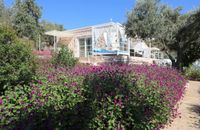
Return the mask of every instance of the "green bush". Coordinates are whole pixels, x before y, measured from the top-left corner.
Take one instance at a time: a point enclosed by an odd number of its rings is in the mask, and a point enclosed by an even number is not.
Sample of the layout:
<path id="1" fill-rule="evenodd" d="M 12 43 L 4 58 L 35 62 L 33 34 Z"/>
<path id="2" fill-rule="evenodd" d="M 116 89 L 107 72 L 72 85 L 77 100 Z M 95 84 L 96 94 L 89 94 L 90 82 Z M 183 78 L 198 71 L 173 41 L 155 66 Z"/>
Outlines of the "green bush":
<path id="1" fill-rule="evenodd" d="M 6 128 L 10 129 L 15 128 L 35 130 L 33 129 L 56 129 L 60 130 L 65 129 L 75 129 L 90 130 L 97 129 L 101 130 L 105 129 L 110 130 L 122 129 L 130 130 L 128 129 L 141 130 L 145 129 L 150 130 L 159 127 L 159 125 L 167 122 L 170 115 L 169 109 L 167 106 L 168 102 L 163 99 L 163 91 L 157 87 L 157 84 L 152 83 L 152 85 L 146 86 L 143 79 L 136 81 L 135 76 L 116 72 L 116 73 L 105 72 L 89 75 L 86 77 L 81 76 L 75 77 L 66 77 L 60 76 L 61 80 L 56 83 L 49 83 L 46 79 L 36 80 L 29 86 L 18 86 L 14 88 L 14 91 L 7 90 L 4 96 L 0 97 L 3 101 L 0 105 L 1 115 L 0 128 Z"/>
<path id="2" fill-rule="evenodd" d="M 84 67 L 77 66 L 71 70 L 65 70 L 65 68 L 60 67 L 45 67 L 43 71 L 49 70 L 48 72 L 33 81 L 28 85 L 15 87 L 14 90 L 6 90 L 5 95 L 0 96 L 0 129 L 26 129 L 30 130 L 41 129 L 52 129 L 61 130 L 65 129 L 70 130 L 122 130 L 155 130 L 163 128 L 164 125 L 172 121 L 173 117 L 177 116 L 175 112 L 176 108 L 175 106 L 182 96 L 184 91 L 180 90 L 185 86 L 186 82 L 185 79 L 172 69 L 155 66 L 148 66 L 140 65 L 135 67 L 127 65 L 113 65 L 90 66 Z M 141 71 L 148 74 L 139 74 Z M 166 84 L 162 83 L 166 80 Z"/>
<path id="3" fill-rule="evenodd" d="M 147 86 L 143 79 L 136 80 L 135 76 L 131 74 L 126 74 L 123 72 L 119 73 L 117 69 L 114 71 L 106 71 L 91 75 L 88 76 L 85 81 L 88 86 L 87 93 L 88 91 L 87 98 L 91 105 L 90 107 L 95 111 L 95 115 L 91 118 L 91 121 L 89 125 L 89 129 L 101 129 L 114 130 L 118 129 L 123 130 L 141 130 L 148 129 L 146 130 L 154 129 L 160 127 L 160 124 L 166 124 L 170 116 L 170 108 L 166 106 L 169 102 L 163 99 L 164 90 L 161 90 L 156 83 L 152 83 Z"/>
<path id="4" fill-rule="evenodd" d="M 193 80 L 200 81 L 200 68 L 194 68 L 190 67 L 186 69 L 184 75 L 185 73 L 185 75 L 188 79 Z"/>
<path id="5" fill-rule="evenodd" d="M 56 129 L 60 130 L 65 129 L 72 129 L 79 125 L 75 124 L 76 121 L 75 118 L 79 118 L 77 111 L 76 105 L 84 101 L 82 84 L 83 78 L 79 77 L 73 78 L 68 77 L 57 83 L 58 84 L 53 84 L 49 83 L 46 79 L 36 80 L 29 85 L 21 86 L 15 86 L 14 91 L 10 90 L 6 90 L 5 95 L 0 97 L 0 112 L 1 110 L 0 117 L 1 117 L 0 124 L 0 129 L 6 128 L 7 129 L 24 129 L 33 130 L 38 129 L 42 130 L 49 129 Z"/>
<path id="6" fill-rule="evenodd" d="M 24 84 L 29 83 L 31 79 L 35 72 L 35 68 L 34 57 L 32 56 L 31 49 L 28 45 L 19 43 L 17 38 L 13 30 L 5 27 L 1 27 L 0 30 L 0 93 L 2 94 L 7 87 L 13 87 L 18 84 Z"/>
<path id="7" fill-rule="evenodd" d="M 55 53 L 52 59 L 52 63 L 56 65 L 58 65 L 71 68 L 72 67 L 76 65 L 77 61 L 77 60 L 74 56 L 73 52 L 72 51 L 68 49 L 69 48 L 63 45 L 61 48 L 61 50 L 57 53 Z"/>

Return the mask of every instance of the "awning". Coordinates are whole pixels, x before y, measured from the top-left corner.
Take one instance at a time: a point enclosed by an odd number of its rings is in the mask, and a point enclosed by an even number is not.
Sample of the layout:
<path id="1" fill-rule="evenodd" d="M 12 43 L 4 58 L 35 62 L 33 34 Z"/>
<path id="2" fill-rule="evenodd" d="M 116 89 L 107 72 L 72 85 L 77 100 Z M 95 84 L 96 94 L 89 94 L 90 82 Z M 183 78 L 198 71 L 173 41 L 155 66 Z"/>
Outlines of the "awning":
<path id="1" fill-rule="evenodd" d="M 154 47 L 153 47 L 149 49 L 159 51 L 161 49 Z"/>
<path id="2" fill-rule="evenodd" d="M 45 35 L 53 36 L 58 37 L 71 37 L 74 35 L 72 33 L 68 31 L 63 31 L 54 30 L 46 32 L 45 31 Z"/>

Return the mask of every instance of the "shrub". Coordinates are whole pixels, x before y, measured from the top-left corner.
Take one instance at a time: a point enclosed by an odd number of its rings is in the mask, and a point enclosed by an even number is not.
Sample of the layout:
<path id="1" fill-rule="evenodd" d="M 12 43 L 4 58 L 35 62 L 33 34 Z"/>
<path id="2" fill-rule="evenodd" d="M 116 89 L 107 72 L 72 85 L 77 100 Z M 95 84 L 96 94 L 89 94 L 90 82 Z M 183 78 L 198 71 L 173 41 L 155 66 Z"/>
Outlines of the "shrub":
<path id="1" fill-rule="evenodd" d="M 52 63 L 56 65 L 58 65 L 68 67 L 70 68 L 76 65 L 77 61 L 77 60 L 74 56 L 72 51 L 68 49 L 69 48 L 63 45 L 61 48 L 61 50 L 57 53 L 55 53 L 52 59 Z"/>
<path id="2" fill-rule="evenodd" d="M 136 65 L 134 66 L 133 67 L 133 72 L 138 75 L 136 76 L 139 77 L 142 75 L 142 76 L 146 77 L 145 84 L 147 84 L 147 86 L 150 81 L 154 81 L 163 89 L 165 89 L 165 95 L 166 97 L 169 101 L 171 109 L 173 110 L 177 103 L 179 101 L 182 99 L 185 89 L 186 84 L 187 82 L 184 78 L 177 70 L 169 68 L 157 66 L 158 65 L 149 65 L 151 66 L 143 65 Z"/>
<path id="3" fill-rule="evenodd" d="M 186 81 L 178 72 L 172 69 L 159 67 L 154 65 L 150 66 L 140 65 L 136 65 L 132 66 L 128 65 L 113 65 L 89 66 L 78 66 L 70 70 L 64 68 L 51 66 L 46 67 L 43 69 L 44 73 L 41 74 L 42 77 L 31 82 L 29 86 L 23 86 L 15 87 L 13 91 L 7 90 L 4 96 L 0 96 L 0 118 L 0 129 L 81 129 L 86 130 L 95 129 L 123 130 L 125 129 L 144 130 L 142 129 L 151 130 L 160 129 L 167 123 L 177 116 L 177 102 L 183 97 Z"/>
<path id="4" fill-rule="evenodd" d="M 13 31 L 5 28 L 0 28 L 0 74 L 0 93 L 3 93 L 5 89 L 7 89 L 8 86 L 13 87 L 18 84 L 24 84 L 29 82 L 34 74 L 35 68 L 34 59 L 31 53 L 31 50 L 29 46 L 25 44 L 18 43 L 17 39 L 15 39 L 16 37 Z"/>
<path id="5" fill-rule="evenodd" d="M 191 68 L 187 68 L 184 73 L 187 78 L 191 80 L 193 80 L 200 81 L 200 68 L 195 68 L 189 67 Z"/>
<path id="6" fill-rule="evenodd" d="M 82 89 L 81 84 L 82 78 L 68 78 L 57 84 L 57 85 L 49 83 L 46 79 L 40 80 L 36 80 L 28 86 L 16 86 L 13 91 L 6 90 L 5 96 L 1 96 L 2 103 L 0 105 L 0 112 L 1 110 L 0 117 L 1 117 L 0 124 L 0 129 L 27 129 L 31 130 L 38 129 L 65 129 L 68 127 L 72 127 L 71 124 L 73 120 L 69 120 L 75 118 L 73 116 L 76 106 L 79 102 L 83 102 L 84 98 L 82 95 Z M 74 116 L 76 117 L 79 115 Z"/>
<path id="7" fill-rule="evenodd" d="M 92 109 L 96 112 L 91 121 L 89 125 L 89 129 L 101 129 L 116 130 L 128 129 L 126 130 L 132 129 L 136 130 L 149 129 L 149 130 L 154 129 L 161 127 L 161 124 L 166 124 L 170 116 L 170 109 L 168 106 L 168 101 L 164 98 L 164 91 L 156 83 L 152 82 L 151 84 L 145 85 L 144 80 L 140 79 L 136 80 L 136 77 L 128 71 L 121 68 L 117 68 L 113 69 L 111 68 L 103 71 L 98 72 L 87 76 L 86 81 L 89 89 L 85 92 L 89 93 L 87 98 L 90 102 Z"/>

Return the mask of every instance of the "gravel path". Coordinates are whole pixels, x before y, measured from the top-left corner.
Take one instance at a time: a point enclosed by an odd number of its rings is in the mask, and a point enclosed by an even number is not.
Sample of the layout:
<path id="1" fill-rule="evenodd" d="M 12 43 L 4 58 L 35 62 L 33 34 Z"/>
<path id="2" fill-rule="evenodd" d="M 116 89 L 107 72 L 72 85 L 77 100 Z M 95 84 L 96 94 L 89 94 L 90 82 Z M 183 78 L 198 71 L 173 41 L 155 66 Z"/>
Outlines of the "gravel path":
<path id="1" fill-rule="evenodd" d="M 200 130 L 200 82 L 190 81 L 189 82 L 189 86 L 186 90 L 186 92 L 185 96 L 182 101 L 181 105 L 180 103 L 179 111 L 181 114 L 181 118 L 176 118 L 172 124 L 163 130 Z"/>

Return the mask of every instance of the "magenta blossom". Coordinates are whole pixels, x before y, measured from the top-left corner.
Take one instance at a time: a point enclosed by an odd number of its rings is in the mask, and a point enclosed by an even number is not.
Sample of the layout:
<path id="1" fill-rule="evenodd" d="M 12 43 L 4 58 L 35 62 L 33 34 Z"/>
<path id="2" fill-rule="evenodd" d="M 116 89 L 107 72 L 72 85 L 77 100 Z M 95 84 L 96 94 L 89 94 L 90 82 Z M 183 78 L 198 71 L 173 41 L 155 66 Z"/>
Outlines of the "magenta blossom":
<path id="1" fill-rule="evenodd" d="M 0 105 L 4 104 L 3 103 L 3 101 L 1 97 L 0 99 Z"/>

